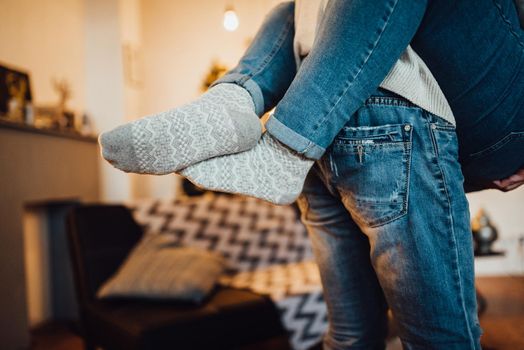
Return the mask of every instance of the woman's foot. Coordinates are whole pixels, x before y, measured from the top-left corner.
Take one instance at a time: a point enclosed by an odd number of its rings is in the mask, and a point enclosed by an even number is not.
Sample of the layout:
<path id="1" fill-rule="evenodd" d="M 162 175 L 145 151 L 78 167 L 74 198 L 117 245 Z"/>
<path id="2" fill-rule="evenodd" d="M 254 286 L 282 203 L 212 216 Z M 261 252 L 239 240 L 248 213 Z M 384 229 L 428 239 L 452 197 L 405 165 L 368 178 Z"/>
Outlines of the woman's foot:
<path id="1" fill-rule="evenodd" d="M 108 132 L 102 133 L 99 138 L 103 157 L 115 167 L 126 172 L 161 175 L 174 172 L 190 165 L 213 157 L 245 151 L 255 146 L 260 138 L 262 128 L 251 97 L 247 91 L 238 85 L 225 83 L 216 85 L 192 103 L 155 115 L 149 116 L 118 127 Z"/>
<path id="2" fill-rule="evenodd" d="M 298 154 L 282 144 L 266 132 L 260 139 L 257 145 L 248 151 L 214 158 L 195 164 L 184 169 L 180 173 L 196 185 L 207 189 L 252 196 L 277 204 L 289 204 L 296 200 L 302 190 L 306 176 L 314 162 Z"/>

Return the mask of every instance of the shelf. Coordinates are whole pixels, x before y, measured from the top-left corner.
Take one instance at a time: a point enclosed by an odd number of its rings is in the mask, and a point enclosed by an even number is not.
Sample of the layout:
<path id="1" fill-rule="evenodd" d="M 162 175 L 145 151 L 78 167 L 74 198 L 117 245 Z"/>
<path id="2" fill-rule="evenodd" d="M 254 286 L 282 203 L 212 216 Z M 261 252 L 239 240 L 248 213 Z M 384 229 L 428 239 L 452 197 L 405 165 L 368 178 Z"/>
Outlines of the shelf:
<path id="1" fill-rule="evenodd" d="M 93 135 L 87 136 L 83 135 L 70 131 L 48 129 L 38 128 L 22 123 L 12 122 L 4 119 L 0 119 L 0 128 L 13 129 L 19 131 L 40 134 L 47 135 L 55 137 L 59 137 L 72 139 L 81 141 L 86 142 L 97 143 L 97 136 Z"/>

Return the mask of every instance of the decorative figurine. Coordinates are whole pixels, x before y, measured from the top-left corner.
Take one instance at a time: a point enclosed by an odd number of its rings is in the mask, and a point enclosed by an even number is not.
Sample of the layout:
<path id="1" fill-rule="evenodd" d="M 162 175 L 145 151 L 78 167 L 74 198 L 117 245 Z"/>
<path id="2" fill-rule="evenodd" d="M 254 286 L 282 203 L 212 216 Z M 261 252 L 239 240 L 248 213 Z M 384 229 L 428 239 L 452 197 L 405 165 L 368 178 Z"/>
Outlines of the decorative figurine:
<path id="1" fill-rule="evenodd" d="M 475 247 L 475 255 L 488 255 L 494 252 L 492 250 L 492 245 L 494 241 L 498 238 L 498 233 L 496 227 L 492 225 L 489 217 L 484 209 L 480 209 L 473 219 L 472 224 L 472 230 Z"/>
<path id="2" fill-rule="evenodd" d="M 75 116 L 73 112 L 67 110 L 67 103 L 72 95 L 72 91 L 68 82 L 65 79 L 59 80 L 53 78 L 51 82 L 54 90 L 58 95 L 58 100 L 56 104 L 50 105 L 40 105 L 35 107 L 35 121 L 34 125 L 39 128 L 58 129 L 63 130 L 74 131 L 75 127 Z"/>

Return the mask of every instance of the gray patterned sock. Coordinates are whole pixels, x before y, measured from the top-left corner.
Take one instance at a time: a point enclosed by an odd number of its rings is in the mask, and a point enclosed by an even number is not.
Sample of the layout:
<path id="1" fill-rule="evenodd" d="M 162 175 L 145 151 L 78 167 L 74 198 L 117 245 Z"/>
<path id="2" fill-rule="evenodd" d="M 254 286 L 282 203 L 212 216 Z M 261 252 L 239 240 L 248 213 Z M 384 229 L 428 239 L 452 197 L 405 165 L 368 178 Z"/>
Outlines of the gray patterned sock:
<path id="1" fill-rule="evenodd" d="M 195 164 L 184 169 L 179 173 L 198 186 L 213 190 L 247 195 L 263 199 L 276 204 L 288 204 L 293 202 L 301 193 L 306 176 L 312 166 L 314 161 L 297 154 L 276 140 L 265 132 L 256 146 L 248 151 L 214 158 Z"/>
<path id="2" fill-rule="evenodd" d="M 143 118 L 123 125 L 100 135 L 99 141 L 103 157 L 115 167 L 126 172 L 161 175 L 174 172 L 187 166 L 212 157 L 248 150 L 256 145 L 260 137 L 262 128 L 258 117 L 255 113 L 254 104 L 250 94 L 243 88 L 237 85 L 224 83 L 216 85 L 193 102 L 165 112 Z"/>

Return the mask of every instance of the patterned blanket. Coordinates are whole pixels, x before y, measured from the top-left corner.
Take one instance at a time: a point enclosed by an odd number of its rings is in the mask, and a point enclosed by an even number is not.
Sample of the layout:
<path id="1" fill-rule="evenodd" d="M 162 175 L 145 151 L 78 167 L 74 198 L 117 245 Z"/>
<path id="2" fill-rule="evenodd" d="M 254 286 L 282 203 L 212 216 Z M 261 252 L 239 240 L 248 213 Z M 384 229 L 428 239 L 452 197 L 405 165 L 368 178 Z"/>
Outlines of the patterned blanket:
<path id="1" fill-rule="evenodd" d="M 297 350 L 304 350 L 319 342 L 327 327 L 327 315 L 318 270 L 314 262 L 310 245 L 305 228 L 300 221 L 296 210 L 289 206 L 277 206 L 252 198 L 224 195 L 210 194 L 205 196 L 188 198 L 173 201 L 155 200 L 146 200 L 134 202 L 129 204 L 137 221 L 144 226 L 147 234 L 166 234 L 173 235 L 177 244 L 196 247 L 219 252 L 227 259 L 229 267 L 226 275 L 221 278 L 220 283 L 227 286 L 251 290 L 271 297 L 280 312 L 283 326 L 288 330 L 291 346 Z"/>

